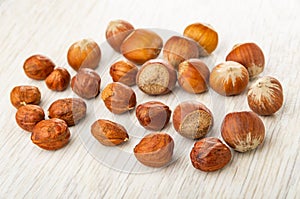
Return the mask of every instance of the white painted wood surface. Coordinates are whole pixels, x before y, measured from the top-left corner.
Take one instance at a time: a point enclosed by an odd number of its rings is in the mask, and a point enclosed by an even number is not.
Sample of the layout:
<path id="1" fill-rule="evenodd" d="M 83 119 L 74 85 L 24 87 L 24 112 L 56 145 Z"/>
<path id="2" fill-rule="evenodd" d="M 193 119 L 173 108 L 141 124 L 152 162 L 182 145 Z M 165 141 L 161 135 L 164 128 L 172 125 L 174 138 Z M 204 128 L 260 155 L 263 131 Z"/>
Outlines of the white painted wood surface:
<path id="1" fill-rule="evenodd" d="M 226 1 L 175 1 L 93 0 L 86 1 L 80 0 L 49 1 L 43 0 L 1 0 L 0 5 L 0 65 L 1 96 L 0 133 L 0 198 L 33 198 L 56 197 L 71 198 L 75 197 L 108 198 L 201 198 L 299 198 L 300 190 L 300 132 L 300 119 L 298 115 L 300 107 L 299 95 L 300 75 L 300 20 L 299 16 L 300 4 L 299 0 L 279 1 L 240 1 L 236 0 Z M 261 148 L 244 154 L 234 152 L 231 163 L 219 172 L 207 173 L 193 169 L 189 159 L 189 152 L 193 143 L 188 141 L 182 148 L 175 162 L 166 168 L 157 170 L 147 169 L 147 173 L 134 174 L 110 168 L 97 160 L 93 151 L 86 145 L 88 132 L 84 130 L 92 117 L 112 117 L 104 108 L 99 97 L 93 101 L 88 101 L 88 115 L 78 128 L 71 128 L 72 138 L 68 146 L 60 150 L 52 152 L 42 150 L 31 143 L 30 135 L 19 128 L 14 119 L 16 111 L 9 101 L 9 93 L 14 86 L 28 84 L 38 86 L 42 93 L 42 107 L 46 110 L 55 99 L 74 96 L 70 88 L 62 93 L 55 93 L 47 89 L 43 81 L 35 81 L 26 77 L 22 68 L 23 61 L 32 54 L 40 53 L 48 56 L 59 66 L 65 67 L 74 75 L 66 60 L 67 49 L 74 42 L 83 38 L 92 38 L 100 44 L 105 41 L 105 31 L 108 21 L 121 18 L 129 21 L 137 27 L 168 29 L 181 33 L 188 24 L 199 21 L 212 24 L 219 34 L 220 41 L 217 49 L 211 59 L 217 62 L 222 61 L 234 44 L 253 40 L 262 48 L 266 57 L 266 65 L 263 75 L 271 75 L 280 80 L 284 88 L 285 102 L 281 110 L 272 117 L 262 117 L 267 130 L 266 140 Z M 245 93 L 235 97 L 221 97 L 211 91 L 203 95 L 195 96 L 199 100 L 203 101 L 213 110 L 215 117 L 214 127 L 208 136 L 220 137 L 220 124 L 226 112 L 248 110 Z M 106 64 L 113 58 L 103 53 L 103 58 L 97 71 L 107 80 Z M 134 123 L 133 128 L 139 128 L 132 114 L 126 122 L 123 117 L 115 117 L 122 124 Z M 176 137 L 172 125 L 169 125 L 168 132 Z M 170 100 L 172 105 L 177 101 L 164 97 L 166 101 Z M 108 82 L 103 81 L 101 88 Z M 140 103 L 144 98 L 139 98 Z"/>

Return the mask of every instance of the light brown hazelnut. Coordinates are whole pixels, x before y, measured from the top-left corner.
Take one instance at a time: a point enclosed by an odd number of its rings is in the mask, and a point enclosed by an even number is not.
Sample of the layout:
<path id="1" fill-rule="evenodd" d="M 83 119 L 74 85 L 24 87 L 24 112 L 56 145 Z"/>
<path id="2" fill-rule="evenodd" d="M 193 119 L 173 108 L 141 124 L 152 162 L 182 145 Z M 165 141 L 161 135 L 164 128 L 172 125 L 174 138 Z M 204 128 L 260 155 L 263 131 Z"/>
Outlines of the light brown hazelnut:
<path id="1" fill-rule="evenodd" d="M 12 104 L 15 108 L 18 108 L 24 105 L 31 104 L 37 105 L 40 103 L 41 99 L 41 94 L 38 88 L 38 87 L 26 85 L 24 86 L 17 86 L 13 88 L 10 94 L 10 100 Z"/>
<path id="2" fill-rule="evenodd" d="M 235 150 L 239 152 L 245 152 L 256 148 L 264 141 L 265 135 L 265 129 L 264 125 L 262 121 L 255 113 L 251 112 L 244 111 L 242 112 L 233 112 L 226 115 L 222 123 L 221 129 L 221 133 L 222 137 L 227 144 Z"/>
<path id="3" fill-rule="evenodd" d="M 114 82 L 120 82 L 128 86 L 132 86 L 136 84 L 136 77 L 138 70 L 137 66 L 129 61 L 121 60 L 122 61 L 118 61 L 111 65 L 110 70 L 110 74 Z"/>
<path id="4" fill-rule="evenodd" d="M 26 75 L 30 78 L 37 80 L 42 80 L 46 79 L 49 74 L 54 70 L 55 65 L 48 57 L 41 55 L 34 55 L 30 57 L 24 62 L 23 68 Z"/>
<path id="5" fill-rule="evenodd" d="M 159 132 L 157 133 L 152 133 L 147 135 L 135 146 L 134 150 L 134 154 L 138 161 L 147 166 L 152 167 L 161 167 L 166 165 L 171 162 L 173 154 L 174 144 L 174 142 L 171 136 L 165 133 Z"/>
<path id="6" fill-rule="evenodd" d="M 42 120 L 44 120 L 45 115 L 43 110 L 40 106 L 34 105 L 26 105 L 21 107 L 20 107 L 16 113 L 15 117 L 16 119 L 17 124 L 23 129 L 27 131 L 32 132 L 33 129 L 36 124 Z"/>
<path id="7" fill-rule="evenodd" d="M 54 69 L 50 75 L 46 78 L 45 82 L 48 88 L 55 91 L 61 91 L 65 90 L 68 86 L 70 82 L 70 75 L 68 71 L 64 68 L 58 67 Z"/>

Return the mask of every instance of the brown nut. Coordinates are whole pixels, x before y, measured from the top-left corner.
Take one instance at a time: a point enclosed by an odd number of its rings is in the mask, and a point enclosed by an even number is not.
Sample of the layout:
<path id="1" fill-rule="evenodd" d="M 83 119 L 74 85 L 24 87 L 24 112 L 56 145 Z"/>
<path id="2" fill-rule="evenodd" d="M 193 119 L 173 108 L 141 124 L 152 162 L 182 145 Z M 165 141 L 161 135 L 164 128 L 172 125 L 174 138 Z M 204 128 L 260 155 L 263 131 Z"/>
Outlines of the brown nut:
<path id="1" fill-rule="evenodd" d="M 265 61 L 264 55 L 262 51 L 259 46 L 254 43 L 242 43 L 244 44 L 239 44 L 235 45 L 226 58 L 226 61 L 234 61 L 239 63 L 246 67 L 249 73 L 249 77 L 252 78 L 256 77 L 258 74 L 262 73 L 264 69 Z"/>
<path id="2" fill-rule="evenodd" d="M 134 28 L 129 22 L 122 20 L 114 20 L 109 23 L 107 28 L 106 31 L 106 37 L 107 41 L 114 50 L 118 52 L 121 52 L 120 48 L 122 43 L 125 39 L 134 29 Z"/>
<path id="3" fill-rule="evenodd" d="M 99 119 L 92 124 L 91 128 L 91 132 L 94 137 L 102 144 L 106 146 L 112 146 L 119 145 L 125 142 L 129 139 L 129 137 L 125 128 L 121 125 L 117 123 L 108 120 L 100 119 Z"/>
<path id="4" fill-rule="evenodd" d="M 207 172 L 215 171 L 220 169 L 227 165 L 230 161 L 232 156 L 231 153 L 230 149 L 217 138 L 212 137 L 208 137 L 200 140 L 195 143 L 190 153 L 190 158 L 193 166 L 197 169 Z"/>
<path id="5" fill-rule="evenodd" d="M 205 63 L 198 59 L 189 59 L 179 64 L 178 71 L 178 82 L 181 87 L 186 91 L 190 93 L 194 93 L 199 94 L 197 93 L 202 93 L 208 90 L 209 77 L 210 73 L 209 69 L 208 68 Z"/>
<path id="6" fill-rule="evenodd" d="M 228 62 L 221 63 L 214 67 L 210 74 L 210 77 L 209 82 L 212 89 L 218 93 L 226 96 L 237 95 L 241 93 L 245 90 L 247 86 L 249 81 L 249 77 L 248 72 L 244 66 L 236 62 L 230 61 L 226 61 Z"/>
<path id="7" fill-rule="evenodd" d="M 96 42 L 90 39 L 83 39 L 81 40 L 76 42 L 71 45 L 68 51 L 67 58 L 69 64 L 73 69 L 77 71 L 81 68 L 89 68 L 94 69 L 98 66 L 101 59 L 101 52 L 100 48 Z"/>
<path id="8" fill-rule="evenodd" d="M 77 74 L 72 78 L 71 83 L 71 87 L 74 92 L 80 97 L 88 99 L 96 97 L 100 92 L 100 88 L 101 80 L 100 76 L 93 70 L 88 68 L 83 68 L 79 69 Z"/>
<path id="9" fill-rule="evenodd" d="M 118 82 L 114 82 L 109 84 L 103 89 L 103 90 L 101 94 L 101 98 L 104 102 L 105 105 L 110 112 L 117 114 L 121 114 L 127 111 L 133 110 L 136 104 L 136 96 L 133 90 L 129 87 L 125 85 Z"/>
<path id="10" fill-rule="evenodd" d="M 121 46 L 121 51 L 124 57 L 133 62 L 136 64 L 142 64 L 151 59 L 152 59 L 156 58 L 159 54 L 161 50 L 163 43 L 163 41 L 159 35 L 154 32 L 150 30 L 142 29 L 136 29 L 124 40 Z"/>
<path id="11" fill-rule="evenodd" d="M 137 106 L 136 111 L 136 116 L 140 124 L 145 128 L 149 130 L 160 130 L 164 128 L 168 123 L 170 119 L 171 113 L 171 111 L 168 106 L 160 102 L 156 101 L 150 101 L 145 103 L 144 103 Z"/>
<path id="12" fill-rule="evenodd" d="M 18 125 L 23 129 L 27 131 L 32 132 L 33 129 L 36 124 L 42 120 L 44 120 L 45 115 L 43 110 L 40 106 L 34 105 L 27 105 L 20 107 L 16 113 L 15 118 Z"/>
<path id="13" fill-rule="evenodd" d="M 70 75 L 68 71 L 64 68 L 58 67 L 54 69 L 50 75 L 46 78 L 45 82 L 48 88 L 55 91 L 61 91 L 65 90 L 68 86 L 70 82 Z"/>
<path id="14" fill-rule="evenodd" d="M 173 125 L 176 131 L 181 135 L 188 138 L 193 139 L 198 139 L 203 137 L 208 133 L 211 128 L 213 124 L 213 117 L 211 111 L 203 104 L 199 102 L 195 101 L 187 101 L 180 103 L 175 109 L 173 115 Z"/>
<path id="15" fill-rule="evenodd" d="M 178 36 L 173 36 L 169 39 L 168 39 L 164 46 L 163 51 L 163 55 L 164 59 L 168 61 L 175 69 L 177 69 L 179 64 L 184 61 L 191 58 L 198 58 L 199 56 L 199 47 L 196 42 L 188 38 L 186 38 Z"/>
<path id="16" fill-rule="evenodd" d="M 267 76 L 259 79 L 251 86 L 247 94 L 248 104 L 251 109 L 251 110 L 260 115 L 271 115 L 278 111 L 282 106 L 283 104 L 283 90 L 281 85 L 279 81 L 276 79 L 272 77 Z"/>
<path id="17" fill-rule="evenodd" d="M 32 132 L 31 138 L 32 142 L 41 148 L 47 150 L 57 150 L 63 147 L 68 144 L 70 137 L 70 132 L 68 127 L 65 121 L 57 118 L 51 118 L 53 119 L 43 120 L 38 123 L 37 123 Z"/>
<path id="18" fill-rule="evenodd" d="M 136 84 L 136 77 L 138 70 L 137 66 L 130 62 L 129 61 L 121 60 L 122 61 L 118 61 L 111 65 L 110 70 L 110 74 L 114 82 L 120 82 L 128 86 L 132 86 Z"/>
<path id="19" fill-rule="evenodd" d="M 147 166 L 152 167 L 161 167 L 166 165 L 171 162 L 173 154 L 174 144 L 174 142 L 171 136 L 165 133 L 159 132 L 157 133 L 152 133 L 147 135 L 135 146 L 134 150 L 134 154 L 138 161 Z"/>
<path id="20" fill-rule="evenodd" d="M 51 104 L 48 110 L 48 114 L 49 118 L 58 118 L 64 120 L 67 124 L 69 126 L 73 126 L 79 122 L 80 120 L 86 116 L 86 111 L 87 107 L 85 102 L 82 99 L 78 98 L 64 98 L 66 99 L 61 99 L 57 100 Z"/>
<path id="21" fill-rule="evenodd" d="M 55 65 L 50 59 L 45 56 L 41 55 L 34 55 L 30 57 L 24 62 L 23 68 L 26 75 L 30 78 L 37 80 L 42 80 L 46 79 L 49 74 L 54 70 Z"/>
<path id="22" fill-rule="evenodd" d="M 31 104 L 38 105 L 40 102 L 41 98 L 41 94 L 38 88 L 34 86 L 30 86 L 24 85 L 26 86 L 17 86 L 13 88 L 10 94 L 10 100 L 12 104 L 15 108 L 18 108 L 24 105 Z"/>
<path id="23" fill-rule="evenodd" d="M 153 60 L 151 60 L 143 64 L 143 65 L 140 69 L 137 74 L 136 83 L 140 90 L 149 95 L 163 95 L 169 93 L 175 86 L 177 78 L 177 76 L 176 72 L 171 65 L 167 62 L 163 60 L 157 59 Z"/>
<path id="24" fill-rule="evenodd" d="M 242 112 L 233 112 L 226 115 L 222 123 L 221 130 L 221 134 L 225 142 L 231 147 L 235 150 L 239 152 L 245 152 L 256 148 L 264 141 L 265 133 L 265 129 L 264 125 L 262 121 L 255 113 L 251 112 L 244 111 Z"/>

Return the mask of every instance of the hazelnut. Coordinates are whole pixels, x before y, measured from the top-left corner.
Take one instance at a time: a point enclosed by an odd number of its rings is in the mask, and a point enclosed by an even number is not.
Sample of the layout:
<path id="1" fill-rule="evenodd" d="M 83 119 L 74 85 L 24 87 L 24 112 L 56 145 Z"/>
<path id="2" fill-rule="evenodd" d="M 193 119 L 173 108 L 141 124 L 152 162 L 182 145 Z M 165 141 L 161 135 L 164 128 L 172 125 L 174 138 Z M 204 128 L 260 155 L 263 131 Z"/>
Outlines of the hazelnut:
<path id="1" fill-rule="evenodd" d="M 154 32 L 150 30 L 142 29 L 136 29 L 124 40 L 121 46 L 121 51 L 124 57 L 133 62 L 137 64 L 142 64 L 151 59 L 152 59 L 156 58 L 159 54 L 161 50 L 163 43 L 163 41 L 159 35 Z"/>
<path id="2" fill-rule="evenodd" d="M 198 58 L 199 56 L 199 47 L 196 42 L 188 38 L 186 38 L 178 36 L 173 36 L 169 39 L 168 39 L 164 46 L 163 51 L 163 55 L 164 59 L 168 61 L 175 69 L 177 69 L 179 64 L 185 60 L 187 59 L 194 58 Z"/>
<path id="3" fill-rule="evenodd" d="M 164 128 L 168 123 L 171 115 L 171 111 L 168 106 L 160 102 L 156 101 L 151 101 L 144 103 L 137 106 L 136 111 L 136 116 L 140 124 L 145 128 L 149 130 L 160 130 Z"/>
<path id="4" fill-rule="evenodd" d="M 210 25 L 206 24 L 199 23 L 195 23 L 187 26 L 184 31 L 184 36 L 188 37 L 196 41 L 204 50 L 205 51 L 201 53 L 201 56 L 206 56 L 212 53 L 216 48 L 218 44 L 218 35 L 216 31 Z"/>
<path id="5" fill-rule="evenodd" d="M 226 115 L 222 123 L 221 130 L 221 134 L 225 142 L 231 147 L 235 150 L 239 152 L 245 152 L 256 148 L 264 141 L 265 133 L 265 129 L 264 125 L 262 121 L 255 113 L 251 112 L 244 111 L 242 112 L 233 112 Z"/>
<path id="6" fill-rule="evenodd" d="M 249 73 L 249 77 L 252 78 L 256 77 L 258 74 L 262 73 L 264 69 L 265 61 L 264 55 L 262 51 L 259 46 L 254 43 L 245 43 L 241 44 L 235 45 L 226 58 L 226 61 L 234 61 L 239 63 L 246 67 Z"/>
<path id="7" fill-rule="evenodd" d="M 169 93 L 175 86 L 177 78 L 177 76 L 176 72 L 171 65 L 167 62 L 163 60 L 155 59 L 157 60 L 151 60 L 143 64 L 137 74 L 136 83 L 140 90 L 149 95 L 161 95 Z"/>
<path id="8" fill-rule="evenodd" d="M 200 140 L 195 143 L 190 153 L 190 158 L 193 166 L 197 169 L 207 172 L 215 171 L 220 169 L 227 165 L 230 161 L 232 156 L 231 153 L 230 149 L 217 138 L 212 137 L 208 137 Z"/>
<path id="9" fill-rule="evenodd" d="M 102 144 L 108 146 L 113 146 L 121 144 L 125 142 L 129 139 L 129 137 L 126 130 L 123 126 L 119 124 L 108 120 L 100 119 L 99 119 L 92 124 L 91 128 L 91 132 L 94 137 Z"/>
<path id="10" fill-rule="evenodd" d="M 71 45 L 68 51 L 67 55 L 67 59 L 69 64 L 73 69 L 77 71 L 81 68 L 88 68 L 95 69 L 99 64 L 101 57 L 101 52 L 100 48 L 96 42 L 90 39 L 83 39 L 81 40 L 76 42 Z"/>
<path id="11" fill-rule="evenodd" d="M 152 167 L 161 167 L 169 163 L 172 159 L 173 152 L 174 146 L 174 142 L 171 136 L 165 133 L 159 132 L 157 133 L 152 133 L 147 135 L 135 146 L 134 150 L 134 154 L 138 161 L 147 166 Z"/>
<path id="12" fill-rule="evenodd" d="M 18 108 L 24 105 L 31 104 L 38 105 L 40 102 L 41 98 L 41 94 L 38 88 L 34 86 L 30 86 L 24 85 L 26 86 L 17 86 L 13 88 L 10 94 L 10 100 L 12 104 L 15 108 Z"/>
<path id="13" fill-rule="evenodd" d="M 248 102 L 249 107 L 256 113 L 260 115 L 271 115 L 278 111 L 282 106 L 283 102 L 283 92 L 282 87 L 279 81 L 276 79 L 272 77 L 267 76 L 259 79 L 251 86 L 247 94 Z"/>
<path id="14" fill-rule="evenodd" d="M 178 82 L 181 87 L 186 91 L 190 93 L 202 93 L 208 90 L 208 85 L 210 72 L 208 68 L 205 63 L 198 59 L 189 59 L 179 64 L 178 71 Z"/>
<path id="15" fill-rule="evenodd" d="M 71 83 L 71 87 L 74 92 L 80 97 L 88 99 L 96 97 L 100 92 L 100 88 L 101 80 L 100 76 L 93 70 L 88 68 L 83 68 L 79 69 L 77 74 L 72 78 Z"/>
<path id="16" fill-rule="evenodd" d="M 101 98 L 104 102 L 105 105 L 110 112 L 117 114 L 121 114 L 127 111 L 134 109 L 134 108 L 136 104 L 136 96 L 133 90 L 129 87 L 121 83 L 117 82 L 113 82 L 113 83 L 108 84 L 103 90 L 101 94 Z"/>
<path id="17" fill-rule="evenodd" d="M 227 61 L 219 64 L 213 68 L 210 74 L 210 77 L 209 82 L 212 89 L 218 93 L 226 96 L 237 95 L 241 93 L 245 90 L 247 86 L 249 81 L 249 77 L 247 69 L 242 65 L 236 62 L 231 61 Z"/>
<path id="18" fill-rule="evenodd" d="M 45 56 L 41 55 L 34 55 L 30 57 L 24 62 L 23 68 L 26 75 L 30 78 L 37 80 L 42 80 L 46 79 L 49 74 L 54 70 L 55 65 L 50 59 Z"/>
<path id="19" fill-rule="evenodd" d="M 47 77 L 45 81 L 48 88 L 55 91 L 61 91 L 65 90 L 68 86 L 70 82 L 70 75 L 68 71 L 64 68 L 58 67 L 54 69 L 51 74 Z"/>
<path id="20" fill-rule="evenodd" d="M 48 114 L 49 118 L 58 118 L 64 120 L 67 124 L 69 126 L 73 126 L 78 123 L 81 119 L 85 117 L 86 113 L 86 108 L 87 110 L 86 104 L 82 99 L 78 98 L 66 98 L 64 99 L 60 99 L 53 102 L 50 106 L 48 110 Z"/>
<path id="21" fill-rule="evenodd" d="M 57 150 L 63 147 L 68 144 L 70 136 L 70 132 L 67 125 L 65 121 L 57 118 L 51 118 L 53 119 L 43 120 L 38 123 L 37 123 L 32 132 L 31 138 L 32 142 L 41 148 L 47 150 Z"/>
<path id="22" fill-rule="evenodd" d="M 211 128 L 213 124 L 213 117 L 211 111 L 203 104 L 199 102 L 195 101 L 187 101 L 179 104 L 175 109 L 173 115 L 173 125 L 176 131 L 181 135 L 188 138 L 193 139 L 198 139 L 203 137 L 208 133 Z"/>
<path id="23" fill-rule="evenodd" d="M 15 117 L 16 119 L 17 124 L 23 129 L 27 131 L 31 132 L 36 124 L 42 120 L 44 120 L 45 115 L 43 110 L 40 106 L 34 105 L 24 105 L 26 106 L 21 106 L 16 113 Z"/>
<path id="24" fill-rule="evenodd" d="M 114 82 L 120 82 L 128 86 L 131 86 L 136 84 L 136 77 L 138 70 L 138 68 L 132 63 L 128 61 L 123 60 L 116 62 L 110 66 L 110 74 Z"/>
<path id="25" fill-rule="evenodd" d="M 129 22 L 122 20 L 114 20 L 109 23 L 107 28 L 106 31 L 106 37 L 107 41 L 114 50 L 118 52 L 121 52 L 120 48 L 122 43 L 125 39 L 134 29 L 134 28 Z"/>

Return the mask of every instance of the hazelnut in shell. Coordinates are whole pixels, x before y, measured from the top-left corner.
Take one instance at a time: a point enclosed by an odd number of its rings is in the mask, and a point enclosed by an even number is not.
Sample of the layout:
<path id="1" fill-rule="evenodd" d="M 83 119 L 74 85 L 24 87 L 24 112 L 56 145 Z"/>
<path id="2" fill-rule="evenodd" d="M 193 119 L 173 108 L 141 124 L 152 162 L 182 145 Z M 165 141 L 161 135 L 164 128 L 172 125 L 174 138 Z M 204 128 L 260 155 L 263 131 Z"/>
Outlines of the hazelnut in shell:
<path id="1" fill-rule="evenodd" d="M 38 88 L 39 87 L 33 86 L 25 85 L 23 86 L 18 86 L 14 87 L 10 93 L 10 100 L 12 104 L 15 108 L 18 108 L 25 105 L 30 104 L 38 105 L 40 103 L 41 99 L 41 94 Z"/>
<path id="2" fill-rule="evenodd" d="M 43 110 L 40 106 L 34 105 L 32 105 L 28 104 L 30 105 L 21 106 L 16 113 L 15 117 L 16 119 L 17 124 L 23 129 L 27 131 L 32 132 L 33 129 L 36 124 L 42 120 L 44 120 L 45 115 Z"/>
<path id="3" fill-rule="evenodd" d="M 54 70 L 55 65 L 48 57 L 41 55 L 34 55 L 30 57 L 24 62 L 23 68 L 26 75 L 30 78 L 37 80 L 42 80 L 46 79 L 49 74 Z"/>
<path id="4" fill-rule="evenodd" d="M 62 91 L 66 89 L 67 89 L 68 85 L 69 85 L 71 76 L 70 75 L 68 71 L 64 68 L 60 67 L 56 67 L 45 80 L 45 82 L 48 88 L 55 91 Z"/>
<path id="5" fill-rule="evenodd" d="M 120 82 L 128 86 L 132 86 L 136 84 L 136 77 L 138 70 L 137 66 L 131 62 L 123 60 L 119 61 L 118 61 L 111 65 L 110 70 L 110 74 L 114 82 Z"/>

